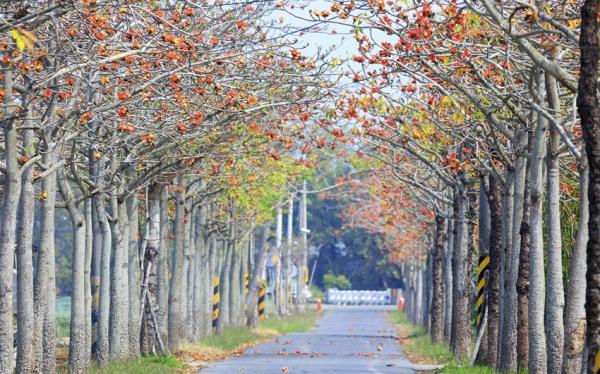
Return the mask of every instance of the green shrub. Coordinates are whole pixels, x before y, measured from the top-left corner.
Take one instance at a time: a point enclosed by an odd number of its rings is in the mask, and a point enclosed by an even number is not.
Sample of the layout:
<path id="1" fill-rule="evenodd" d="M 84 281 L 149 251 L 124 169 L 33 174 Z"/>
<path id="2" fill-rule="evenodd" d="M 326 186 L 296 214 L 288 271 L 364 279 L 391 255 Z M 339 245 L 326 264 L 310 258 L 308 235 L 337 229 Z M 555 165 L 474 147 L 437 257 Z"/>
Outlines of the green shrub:
<path id="1" fill-rule="evenodd" d="M 336 275 L 331 272 L 327 272 L 323 277 L 323 284 L 326 289 L 335 288 L 341 290 L 346 290 L 352 287 L 350 280 L 344 275 Z"/>

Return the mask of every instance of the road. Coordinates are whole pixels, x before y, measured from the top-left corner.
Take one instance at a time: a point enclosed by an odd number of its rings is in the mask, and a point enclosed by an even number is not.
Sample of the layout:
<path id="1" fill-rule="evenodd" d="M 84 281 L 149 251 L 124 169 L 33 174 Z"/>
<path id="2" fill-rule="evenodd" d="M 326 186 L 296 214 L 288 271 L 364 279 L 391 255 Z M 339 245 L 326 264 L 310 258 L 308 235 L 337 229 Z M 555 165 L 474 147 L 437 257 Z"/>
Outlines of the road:
<path id="1" fill-rule="evenodd" d="M 412 365 L 405 357 L 395 336 L 394 328 L 388 321 L 386 314 L 390 307 L 370 306 L 352 306 L 340 307 L 326 306 L 326 313 L 318 322 L 316 328 L 309 332 L 282 336 L 271 342 L 258 345 L 245 351 L 243 355 L 216 363 L 202 370 L 197 374 L 228 374 L 243 373 L 248 374 L 315 373 L 368 373 L 381 374 L 388 373 L 401 374 L 415 373 Z"/>

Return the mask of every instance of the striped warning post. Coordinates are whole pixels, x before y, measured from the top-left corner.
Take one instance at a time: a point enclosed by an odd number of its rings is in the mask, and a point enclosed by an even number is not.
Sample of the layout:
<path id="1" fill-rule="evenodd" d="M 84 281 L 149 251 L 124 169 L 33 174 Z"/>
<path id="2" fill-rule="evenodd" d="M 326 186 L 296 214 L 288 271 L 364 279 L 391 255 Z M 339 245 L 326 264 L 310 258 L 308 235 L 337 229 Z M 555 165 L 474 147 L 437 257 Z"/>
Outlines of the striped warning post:
<path id="1" fill-rule="evenodd" d="M 250 279 L 250 274 L 249 272 L 245 272 L 244 277 L 244 288 L 246 293 L 248 293 L 249 289 Z"/>
<path id="2" fill-rule="evenodd" d="M 213 300 L 212 327 L 214 328 L 218 327 L 217 326 L 219 316 L 220 306 L 220 295 L 219 293 L 220 279 L 218 276 L 214 276 L 213 281 Z"/>
<path id="3" fill-rule="evenodd" d="M 482 322 L 485 311 L 486 303 L 486 285 L 487 281 L 486 274 L 489 269 L 490 257 L 489 255 L 485 255 L 481 257 L 480 255 L 477 272 L 478 270 L 477 287 L 476 285 L 477 292 L 476 307 L 477 313 L 476 322 L 478 331 Z"/>
<path id="4" fill-rule="evenodd" d="M 305 284 L 308 284 L 309 282 L 309 271 L 307 266 L 304 266 L 304 278 Z"/>
<path id="5" fill-rule="evenodd" d="M 261 322 L 265 319 L 266 295 L 266 282 L 263 280 L 260 287 L 258 295 L 258 317 Z"/>

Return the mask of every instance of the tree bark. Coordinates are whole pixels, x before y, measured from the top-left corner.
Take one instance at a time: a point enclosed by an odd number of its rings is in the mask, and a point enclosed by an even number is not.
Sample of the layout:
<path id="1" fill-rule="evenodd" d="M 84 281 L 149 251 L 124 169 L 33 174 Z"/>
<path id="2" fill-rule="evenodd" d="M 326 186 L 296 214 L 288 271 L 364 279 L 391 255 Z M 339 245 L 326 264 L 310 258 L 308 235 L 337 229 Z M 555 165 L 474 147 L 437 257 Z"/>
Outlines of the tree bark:
<path id="1" fill-rule="evenodd" d="M 102 234 L 102 243 L 100 263 L 100 276 L 99 295 L 98 310 L 96 360 L 99 366 L 102 367 L 107 366 L 110 355 L 110 311 L 111 297 L 110 293 L 111 289 L 111 268 L 112 234 L 103 198 L 99 197 L 96 201 L 96 210 L 100 227 Z"/>
<path id="2" fill-rule="evenodd" d="M 507 250 L 505 262 L 506 265 L 504 282 L 505 286 L 504 292 L 503 329 L 503 339 L 500 352 L 500 370 L 507 372 L 516 371 L 517 367 L 517 295 L 516 286 L 518 275 L 520 244 L 520 228 L 523 216 L 524 189 L 525 183 L 527 159 L 524 152 L 527 146 L 528 136 L 527 129 L 523 126 L 520 128 L 515 152 L 517 155 L 514 165 L 514 178 L 512 220 L 511 241 L 511 245 L 507 246 Z"/>
<path id="3" fill-rule="evenodd" d="M 40 235 L 39 251 L 36 262 L 36 269 L 33 292 L 34 314 L 34 332 L 31 343 L 33 354 L 33 364 L 34 370 L 45 372 L 44 368 L 53 369 L 51 362 L 55 363 L 54 354 L 54 336 L 55 332 L 54 325 L 55 321 L 54 316 L 55 295 L 54 274 L 54 222 L 56 187 L 56 173 L 52 173 L 42 180 L 41 189 L 47 193 L 47 197 L 41 201 Z M 54 153 L 45 147 L 41 162 L 47 165 L 51 165 L 54 159 Z M 47 321 L 52 325 L 45 323 L 46 315 L 50 315 Z M 51 360 L 45 361 L 47 356 L 52 356 Z"/>
<path id="4" fill-rule="evenodd" d="M 86 346 L 85 287 L 85 277 L 84 270 L 85 266 L 86 234 L 85 219 L 81 211 L 76 205 L 74 196 L 64 174 L 63 169 L 60 169 L 58 176 L 58 185 L 62 195 L 66 202 L 67 210 L 72 221 L 73 237 L 72 275 L 71 279 L 72 283 L 71 311 L 69 351 L 69 373 L 84 373 L 86 369 L 87 365 L 86 359 L 88 347 Z"/>
<path id="5" fill-rule="evenodd" d="M 544 316 L 545 294 L 544 274 L 543 221 L 542 196 L 544 188 L 543 167 L 546 147 L 547 129 L 547 121 L 542 115 L 538 117 L 530 161 L 531 165 L 530 175 L 531 191 L 531 208 L 530 225 L 531 229 L 529 306 L 528 310 L 529 320 L 529 362 L 528 366 L 530 374 L 547 372 L 546 338 L 544 332 Z M 543 74 L 538 74 L 537 83 L 541 98 L 543 91 Z"/>
<path id="6" fill-rule="evenodd" d="M 163 342 L 168 342 L 168 331 L 169 281 L 169 241 L 170 223 L 168 213 L 168 193 L 166 185 L 162 185 L 160 193 L 160 232 L 159 249 L 157 260 L 157 280 L 158 284 L 157 299 L 157 319 L 158 327 Z"/>
<path id="7" fill-rule="evenodd" d="M 439 343 L 443 342 L 444 336 L 444 289 L 443 270 L 444 250 L 445 236 L 444 238 L 445 226 L 445 218 L 440 214 L 436 214 L 435 243 L 433 256 L 432 283 L 433 291 L 431 313 L 431 337 L 433 343 Z"/>
<path id="8" fill-rule="evenodd" d="M 545 322 L 548 360 L 548 370 L 553 373 L 558 373 L 562 371 L 564 340 L 564 330 L 563 317 L 565 300 L 564 299 L 562 255 L 562 245 L 560 211 L 560 173 L 559 156 L 560 136 L 554 127 L 550 127 L 548 140 L 546 161 L 547 165 L 547 219 L 546 290 Z M 556 81 L 550 74 L 546 73 L 546 86 L 549 108 L 554 116 L 560 117 L 560 106 L 558 89 Z"/>
<path id="9" fill-rule="evenodd" d="M 452 259 L 453 281 L 453 301 L 452 322 L 451 349 L 454 355 L 461 358 L 467 358 L 471 335 L 470 330 L 470 319 L 469 300 L 471 296 L 469 293 L 470 273 L 470 268 L 468 267 L 469 225 L 467 221 L 468 201 L 465 188 L 461 183 L 456 187 L 455 200 L 455 209 L 454 214 L 455 228 L 454 251 Z"/>
<path id="10" fill-rule="evenodd" d="M 170 351 L 176 351 L 182 340 L 185 335 L 185 312 L 182 308 L 184 265 L 185 208 L 185 191 L 183 175 L 180 173 L 177 179 L 177 188 L 175 206 L 175 252 L 173 256 L 173 264 L 172 268 L 168 301 L 168 344 Z"/>
<path id="11" fill-rule="evenodd" d="M 128 232 L 123 230 L 128 222 L 125 203 L 118 200 L 118 196 L 122 194 L 122 186 L 119 186 L 118 190 L 114 190 L 111 194 L 111 211 L 112 219 L 110 222 L 112 237 L 112 244 L 110 297 L 109 345 L 111 358 L 116 359 L 121 359 L 127 357 L 129 353 L 128 344 L 129 340 L 128 327 L 129 306 L 128 297 Z"/>
<path id="12" fill-rule="evenodd" d="M 12 373 L 14 366 L 14 349 L 13 342 L 14 338 L 13 315 L 13 271 L 15 248 L 17 220 L 17 212 L 21 190 L 21 174 L 17 160 L 18 154 L 17 129 L 12 117 L 14 110 L 13 99 L 12 70 L 9 66 L 4 72 L 4 99 L 5 111 L 2 126 L 4 134 L 4 151 L 6 168 L 5 175 L 6 180 L 4 186 L 2 208 L 2 219 L 0 223 L 0 373 Z"/>
<path id="13" fill-rule="evenodd" d="M 597 95 L 597 88 L 598 65 L 600 57 L 600 43 L 598 39 L 599 24 L 597 18 L 598 8 L 600 4 L 600 0 L 585 0 L 581 9 L 581 28 L 579 45 L 581 50 L 580 73 L 577 100 L 578 111 L 580 116 L 589 166 L 589 189 L 588 193 L 589 205 L 589 239 L 587 245 L 586 302 L 586 312 L 587 330 L 586 337 L 588 349 L 587 360 L 587 369 L 590 374 L 595 371 L 596 356 L 600 350 L 600 107 Z"/>
<path id="14" fill-rule="evenodd" d="M 454 220 L 453 217 L 448 222 L 446 234 L 444 265 L 445 297 L 444 304 L 444 340 L 450 343 L 452 326 L 452 308 L 453 286 L 452 261 L 454 242 Z"/>
<path id="15" fill-rule="evenodd" d="M 33 255 L 32 250 L 33 240 L 34 204 L 35 193 L 32 182 L 33 174 L 33 164 L 22 169 L 21 192 L 19 206 L 19 220 L 16 251 L 17 268 L 17 349 L 16 372 L 25 374 L 34 372 L 33 351 L 32 343 L 34 323 L 33 290 Z M 23 138 L 25 156 L 31 156 L 32 143 L 33 137 L 32 130 L 25 130 Z M 28 113 L 29 118 L 32 113 Z"/>
<path id="16" fill-rule="evenodd" d="M 487 300 L 488 316 L 487 337 L 488 341 L 487 358 L 488 365 L 494 368 L 498 368 L 498 354 L 499 326 L 500 315 L 499 302 L 500 276 L 500 266 L 502 247 L 502 230 L 492 229 L 490 233 L 489 249 L 490 261 L 488 281 Z M 497 228 L 502 226 L 502 193 L 499 182 L 494 177 L 490 177 L 488 195 L 488 200 L 490 208 L 490 227 Z"/>
<path id="17" fill-rule="evenodd" d="M 129 309 L 128 324 L 129 333 L 128 336 L 129 356 L 137 358 L 140 354 L 140 327 L 141 309 L 140 300 L 141 278 L 140 259 L 138 243 L 139 229 L 138 199 L 136 193 L 132 193 L 126 200 L 127 214 L 127 222 L 125 223 L 128 227 L 127 233 L 128 233 L 127 241 L 128 257 L 128 281 L 129 285 L 128 290 Z M 128 172 L 130 179 L 135 179 L 135 172 L 130 165 Z"/>
<path id="18" fill-rule="evenodd" d="M 579 167 L 579 182 L 580 187 L 578 228 L 575 246 L 571 258 L 567 288 L 565 318 L 565 340 L 562 374 L 581 373 L 585 339 L 586 322 L 585 315 L 585 299 L 586 289 L 585 276 L 587 268 L 586 259 L 586 247 L 588 240 L 589 205 L 588 196 L 589 171 L 587 165 L 587 157 L 583 154 Z"/>
<path id="19" fill-rule="evenodd" d="M 269 236 L 269 222 L 266 222 L 261 229 L 261 237 L 257 255 L 256 256 L 256 261 L 252 269 L 249 290 L 246 299 L 246 323 L 248 327 L 253 328 L 256 326 L 256 314 L 258 293 L 264 268 L 266 263 L 267 251 L 267 240 Z"/>

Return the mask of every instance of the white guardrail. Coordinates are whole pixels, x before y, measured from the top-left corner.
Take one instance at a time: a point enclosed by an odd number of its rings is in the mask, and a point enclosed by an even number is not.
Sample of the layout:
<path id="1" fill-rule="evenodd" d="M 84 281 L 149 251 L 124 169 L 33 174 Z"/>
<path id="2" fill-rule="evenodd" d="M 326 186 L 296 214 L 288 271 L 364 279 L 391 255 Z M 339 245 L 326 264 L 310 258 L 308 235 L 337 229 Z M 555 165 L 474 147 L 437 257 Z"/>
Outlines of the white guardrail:
<path id="1" fill-rule="evenodd" d="M 366 290 L 362 291 L 354 290 L 346 290 L 328 289 L 326 295 L 326 304 L 343 305 L 389 305 L 392 303 L 391 292 L 391 288 L 384 291 L 374 291 Z"/>

